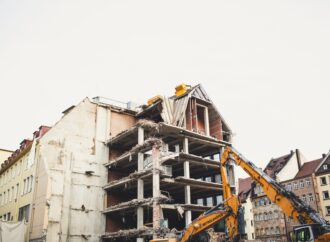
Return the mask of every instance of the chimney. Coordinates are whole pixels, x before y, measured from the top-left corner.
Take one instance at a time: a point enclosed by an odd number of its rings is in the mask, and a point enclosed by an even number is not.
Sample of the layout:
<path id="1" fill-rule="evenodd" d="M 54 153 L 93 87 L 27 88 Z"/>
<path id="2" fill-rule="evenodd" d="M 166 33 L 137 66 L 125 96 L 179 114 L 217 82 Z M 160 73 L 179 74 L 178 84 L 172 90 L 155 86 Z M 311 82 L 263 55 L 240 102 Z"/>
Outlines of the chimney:
<path id="1" fill-rule="evenodd" d="M 296 156 L 298 164 L 298 168 L 301 169 L 302 166 L 301 161 L 301 154 L 299 149 L 296 149 L 295 152 L 296 152 Z"/>
<path id="2" fill-rule="evenodd" d="M 323 153 L 322 156 L 322 158 L 325 158 L 326 156 L 327 155 Z"/>

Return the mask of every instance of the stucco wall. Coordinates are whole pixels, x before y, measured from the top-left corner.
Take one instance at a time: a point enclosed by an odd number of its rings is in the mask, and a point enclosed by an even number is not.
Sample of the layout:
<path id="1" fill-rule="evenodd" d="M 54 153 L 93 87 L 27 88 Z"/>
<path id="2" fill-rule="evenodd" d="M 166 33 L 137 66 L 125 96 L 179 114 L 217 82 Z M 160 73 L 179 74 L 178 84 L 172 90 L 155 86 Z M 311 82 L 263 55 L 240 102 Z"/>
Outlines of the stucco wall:
<path id="1" fill-rule="evenodd" d="M 297 159 L 296 154 L 294 154 L 287 163 L 282 169 L 276 176 L 276 180 L 279 182 L 280 182 L 293 179 L 298 172 L 299 170 L 298 163 Z"/>
<path id="2" fill-rule="evenodd" d="M 40 141 L 38 153 L 38 158 L 37 183 L 35 194 L 33 220 L 31 239 L 43 237 L 50 241 L 100 241 L 99 236 L 104 233 L 105 223 L 104 217 L 102 213 L 104 201 L 104 192 L 102 187 L 106 182 L 106 168 L 102 165 L 107 161 L 108 153 L 108 149 L 104 142 L 107 138 L 109 132 L 108 128 L 109 110 L 92 103 L 86 98 L 60 120 Z M 91 175 L 86 174 L 87 170 Z"/>

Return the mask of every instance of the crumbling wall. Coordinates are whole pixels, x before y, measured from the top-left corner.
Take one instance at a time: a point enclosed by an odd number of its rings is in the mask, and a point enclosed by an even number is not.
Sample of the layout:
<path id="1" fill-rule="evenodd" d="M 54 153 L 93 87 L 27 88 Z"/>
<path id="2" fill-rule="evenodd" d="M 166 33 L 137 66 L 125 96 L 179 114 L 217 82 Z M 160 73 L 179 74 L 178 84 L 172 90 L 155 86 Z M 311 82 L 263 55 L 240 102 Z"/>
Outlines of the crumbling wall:
<path id="1" fill-rule="evenodd" d="M 42 237 L 48 241 L 99 241 L 99 237 L 104 233 L 105 219 L 102 213 L 104 202 L 104 193 L 102 186 L 106 183 L 107 177 L 107 173 L 106 169 L 103 165 L 108 157 L 108 148 L 103 144 L 107 140 L 108 128 L 109 110 L 92 103 L 86 98 L 60 120 L 40 141 L 38 153 L 37 187 L 36 187 L 34 203 L 35 208 L 33 213 L 32 230 L 31 239 Z"/>

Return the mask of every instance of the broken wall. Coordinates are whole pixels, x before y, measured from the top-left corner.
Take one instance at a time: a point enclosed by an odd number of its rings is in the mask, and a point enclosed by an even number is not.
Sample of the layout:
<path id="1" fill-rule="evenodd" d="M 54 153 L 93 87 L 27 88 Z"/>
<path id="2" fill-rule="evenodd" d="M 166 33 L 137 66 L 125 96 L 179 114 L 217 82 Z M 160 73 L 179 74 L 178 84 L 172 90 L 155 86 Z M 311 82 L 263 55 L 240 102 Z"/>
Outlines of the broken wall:
<path id="1" fill-rule="evenodd" d="M 92 103 L 86 98 L 68 113 L 40 140 L 37 157 L 38 161 L 37 176 L 37 183 L 35 193 L 31 239 L 52 241 L 99 241 L 99 237 L 103 234 L 105 225 L 105 219 L 102 213 L 104 205 L 104 193 L 102 186 L 106 183 L 107 173 L 106 168 L 102 165 L 108 160 L 108 148 L 104 144 L 108 137 L 109 131 L 109 126 L 108 122 L 110 114 L 110 110 Z"/>

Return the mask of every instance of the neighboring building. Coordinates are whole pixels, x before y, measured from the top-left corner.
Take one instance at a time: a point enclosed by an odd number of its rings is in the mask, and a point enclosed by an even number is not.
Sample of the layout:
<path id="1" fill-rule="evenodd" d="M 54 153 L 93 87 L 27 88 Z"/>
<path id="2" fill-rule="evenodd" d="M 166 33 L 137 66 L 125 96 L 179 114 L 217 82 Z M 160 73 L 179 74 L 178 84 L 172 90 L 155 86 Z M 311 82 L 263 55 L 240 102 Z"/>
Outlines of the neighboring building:
<path id="1" fill-rule="evenodd" d="M 322 160 L 318 166 L 315 170 L 316 170 L 315 174 L 316 176 L 315 181 L 316 179 L 317 188 L 319 195 L 321 211 L 323 216 L 326 220 L 330 221 L 330 150 L 328 154 L 323 156 Z"/>
<path id="2" fill-rule="evenodd" d="M 35 147 L 34 142 L 47 132 L 49 128 L 41 125 L 38 132 L 34 133 L 33 140 L 23 140 L 20 145 L 20 148 L 15 151 L 3 164 L 0 171 L 0 219 L 7 221 L 17 222 L 24 219 L 26 222 L 30 222 L 30 214 L 33 197 L 33 192 L 36 165 L 34 161 Z"/>
<path id="3" fill-rule="evenodd" d="M 262 190 L 260 186 L 254 183 L 253 182 L 252 189 L 252 194 L 251 194 L 253 206 L 253 210 L 255 225 L 255 230 L 256 238 L 266 242 L 281 242 L 287 241 L 287 236 L 286 225 L 284 215 L 279 207 L 275 204 L 270 201 Z M 288 154 L 280 157 L 271 159 L 264 170 L 268 175 L 278 182 L 284 181 L 288 179 L 293 179 L 298 172 L 301 167 L 301 164 L 303 164 L 304 159 L 299 150 L 295 150 L 297 151 L 292 151 Z"/>
<path id="4" fill-rule="evenodd" d="M 317 160 L 306 162 L 303 164 L 299 171 L 293 179 L 281 183 L 288 190 L 293 192 L 303 201 L 308 205 L 318 212 L 320 212 L 320 207 L 317 189 L 317 185 L 315 179 L 315 170 L 319 165 L 322 159 L 317 159 Z M 285 219 L 286 225 L 286 231 L 288 235 L 293 231 L 293 226 L 300 224 L 296 222 L 291 218 L 285 215 L 286 221 Z"/>
<path id="5" fill-rule="evenodd" d="M 109 147 L 109 162 L 105 165 L 108 169 L 108 183 L 104 188 L 107 193 L 107 203 L 104 213 L 106 217 L 106 232 L 103 238 L 108 241 L 147 241 L 151 238 L 161 237 L 165 235 L 174 236 L 173 231 L 181 230 L 204 211 L 218 203 L 223 201 L 221 180 L 219 172 L 219 155 L 221 148 L 231 140 L 231 131 L 206 93 L 201 86 L 197 85 L 191 88 L 184 86 L 177 87 L 176 95 L 169 98 L 159 96 L 149 101 L 149 105 L 145 107 L 139 113 L 127 113 L 123 112 L 112 115 L 112 122 L 111 137 L 107 143 Z M 233 167 L 228 167 L 229 179 L 234 190 L 234 180 Z"/>
<path id="6" fill-rule="evenodd" d="M 243 179 L 239 178 L 238 181 L 238 196 L 241 204 L 243 208 L 244 216 L 244 226 L 242 234 L 243 239 L 250 240 L 254 240 L 255 238 L 254 220 L 253 207 L 251 197 L 251 190 L 252 186 L 251 186 L 253 181 L 251 177 Z"/>
<path id="7" fill-rule="evenodd" d="M 4 149 L 0 149 L 0 167 L 4 161 L 8 159 L 9 155 L 10 157 L 13 152 L 13 151 L 8 150 Z"/>

